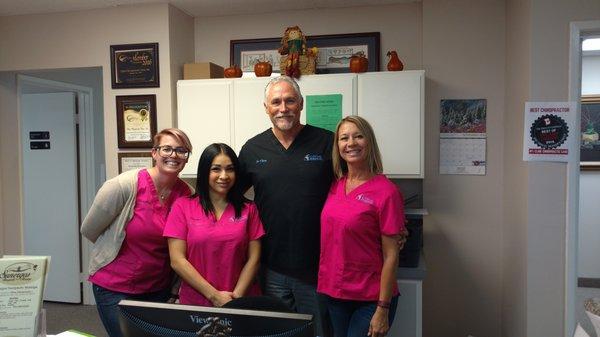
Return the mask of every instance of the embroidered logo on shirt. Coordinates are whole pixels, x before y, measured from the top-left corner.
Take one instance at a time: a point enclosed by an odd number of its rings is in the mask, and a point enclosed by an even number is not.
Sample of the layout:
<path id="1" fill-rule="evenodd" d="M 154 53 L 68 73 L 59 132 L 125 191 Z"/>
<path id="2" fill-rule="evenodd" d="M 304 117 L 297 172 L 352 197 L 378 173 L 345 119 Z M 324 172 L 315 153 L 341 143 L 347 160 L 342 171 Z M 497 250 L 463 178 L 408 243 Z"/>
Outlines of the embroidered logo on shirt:
<path id="1" fill-rule="evenodd" d="M 356 200 L 360 201 L 364 203 L 372 205 L 374 204 L 374 200 L 368 197 L 363 194 L 359 194 L 358 196 L 357 194 Z"/>
<path id="2" fill-rule="evenodd" d="M 304 158 L 304 161 L 323 161 L 323 156 L 319 154 L 306 154 Z"/>
<path id="3" fill-rule="evenodd" d="M 257 159 L 255 163 L 259 165 L 264 164 L 268 163 L 267 162 L 267 160 L 265 159 Z"/>
<path id="4" fill-rule="evenodd" d="M 237 218 L 234 216 L 233 216 L 229 218 L 230 222 L 241 222 L 246 221 L 248 217 L 246 216 L 242 216 L 238 218 Z"/>

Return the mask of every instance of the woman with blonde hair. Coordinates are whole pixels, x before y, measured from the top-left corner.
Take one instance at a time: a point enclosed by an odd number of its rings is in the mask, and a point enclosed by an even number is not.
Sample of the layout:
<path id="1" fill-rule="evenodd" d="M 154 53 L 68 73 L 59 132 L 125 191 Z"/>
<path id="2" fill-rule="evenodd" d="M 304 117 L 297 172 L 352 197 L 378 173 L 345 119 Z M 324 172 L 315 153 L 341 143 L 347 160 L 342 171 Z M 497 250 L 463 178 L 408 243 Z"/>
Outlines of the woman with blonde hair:
<path id="1" fill-rule="evenodd" d="M 324 294 L 330 315 L 335 337 L 380 337 L 386 334 L 394 318 L 399 294 L 395 275 L 400 247 L 405 233 L 403 203 L 402 197 L 396 186 L 382 174 L 383 170 L 381 157 L 373 130 L 366 120 L 358 116 L 349 116 L 342 119 L 336 128 L 332 157 L 334 170 L 337 180 L 333 183 L 321 215 L 321 249 L 317 292 Z"/>
<path id="2" fill-rule="evenodd" d="M 170 287 L 174 274 L 170 267 L 167 241 L 162 235 L 166 219 L 173 203 L 178 197 L 190 195 L 191 188 L 177 176 L 187 163 L 192 147 L 189 139 L 182 130 L 174 128 L 161 130 L 155 137 L 151 155 L 156 164 L 153 168 L 127 171 L 105 182 L 98 192 L 90 209 L 81 226 L 81 233 L 94 244 L 90 257 L 89 270 L 89 280 L 93 285 L 93 291 L 100 317 L 110 337 L 118 337 L 122 336 L 118 320 L 118 302 L 123 299 L 130 299 L 161 302 L 167 301 L 171 295 Z"/>

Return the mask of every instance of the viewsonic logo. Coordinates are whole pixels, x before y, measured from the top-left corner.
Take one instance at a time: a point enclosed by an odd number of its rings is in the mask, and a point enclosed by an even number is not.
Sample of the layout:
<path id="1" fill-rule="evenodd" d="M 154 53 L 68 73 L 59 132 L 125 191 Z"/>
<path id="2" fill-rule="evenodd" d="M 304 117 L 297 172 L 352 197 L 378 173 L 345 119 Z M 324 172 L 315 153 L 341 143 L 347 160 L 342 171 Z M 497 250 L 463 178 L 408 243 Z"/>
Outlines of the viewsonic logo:
<path id="1" fill-rule="evenodd" d="M 203 324 L 202 328 L 195 334 L 199 337 L 229 337 L 231 333 L 232 329 L 232 321 L 226 318 L 222 319 L 218 317 L 209 317 L 205 318 L 194 315 L 190 315 L 192 322 L 199 324 Z"/>

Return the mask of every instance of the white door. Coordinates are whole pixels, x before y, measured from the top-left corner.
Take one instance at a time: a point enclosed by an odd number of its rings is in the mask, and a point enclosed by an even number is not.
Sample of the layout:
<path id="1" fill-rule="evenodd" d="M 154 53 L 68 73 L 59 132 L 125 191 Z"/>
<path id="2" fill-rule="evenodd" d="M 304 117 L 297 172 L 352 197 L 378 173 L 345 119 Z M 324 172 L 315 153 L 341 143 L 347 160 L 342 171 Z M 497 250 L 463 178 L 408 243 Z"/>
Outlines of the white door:
<path id="1" fill-rule="evenodd" d="M 78 212 L 79 206 L 78 190 L 77 145 L 75 120 L 76 108 L 75 93 L 47 93 L 43 94 L 21 94 L 21 138 L 23 165 L 23 191 L 24 253 L 28 255 L 51 255 L 50 268 L 46 286 L 44 300 L 77 303 L 81 302 L 80 264 Z"/>

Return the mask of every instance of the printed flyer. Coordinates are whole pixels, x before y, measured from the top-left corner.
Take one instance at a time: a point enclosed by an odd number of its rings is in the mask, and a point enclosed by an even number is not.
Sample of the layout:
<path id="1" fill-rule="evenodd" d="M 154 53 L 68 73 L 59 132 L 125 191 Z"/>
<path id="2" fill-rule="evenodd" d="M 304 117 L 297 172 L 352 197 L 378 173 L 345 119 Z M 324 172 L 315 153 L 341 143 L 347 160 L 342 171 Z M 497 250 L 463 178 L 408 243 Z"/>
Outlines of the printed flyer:
<path id="1" fill-rule="evenodd" d="M 576 115 L 576 102 L 526 102 L 525 109 L 523 161 L 548 161 L 567 162 L 575 158 L 575 138 L 572 133 L 578 131 L 575 125 Z"/>
<path id="2" fill-rule="evenodd" d="M 43 295 L 43 291 L 49 263 L 49 257 L 41 256 L 6 256 L 0 259 L 0 336 L 11 337 L 31 337 L 36 335 L 36 318 L 42 306 Z"/>

